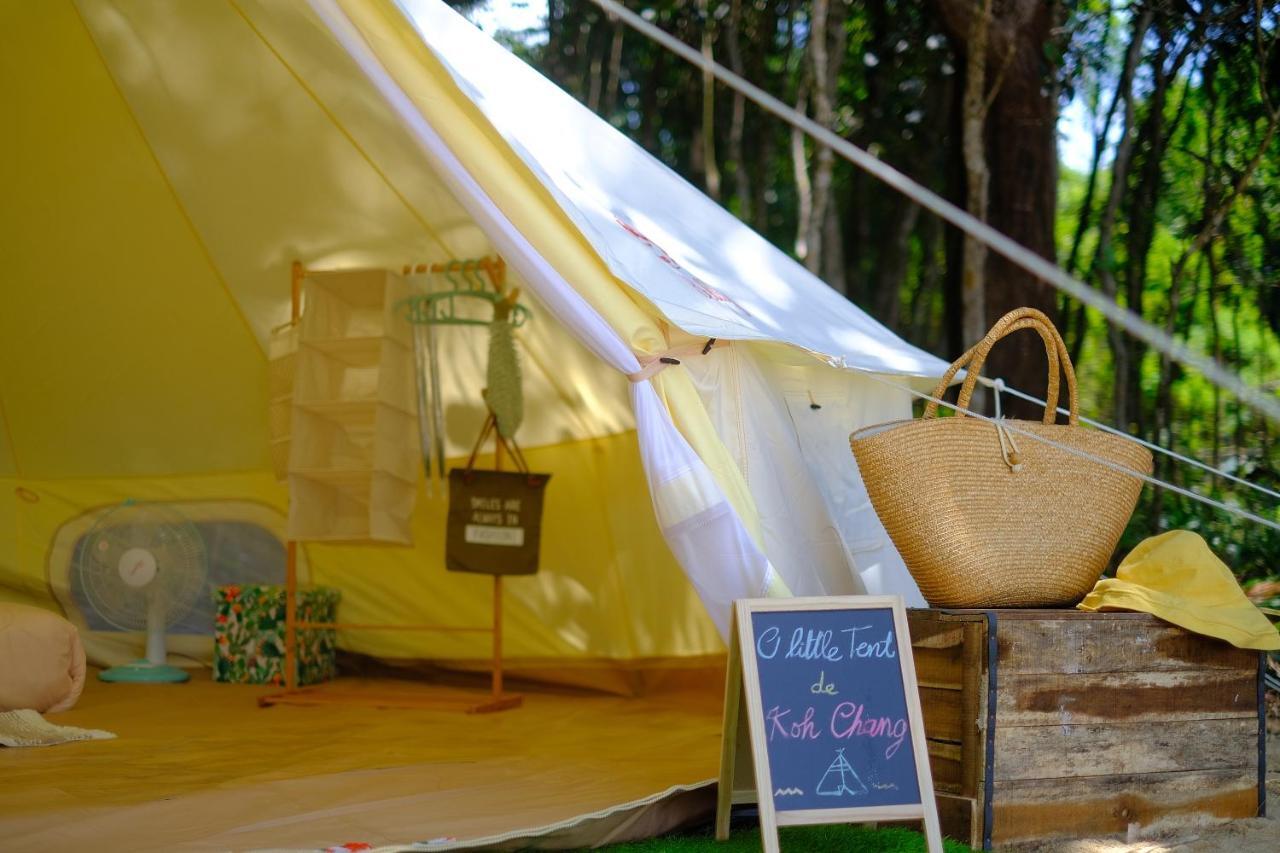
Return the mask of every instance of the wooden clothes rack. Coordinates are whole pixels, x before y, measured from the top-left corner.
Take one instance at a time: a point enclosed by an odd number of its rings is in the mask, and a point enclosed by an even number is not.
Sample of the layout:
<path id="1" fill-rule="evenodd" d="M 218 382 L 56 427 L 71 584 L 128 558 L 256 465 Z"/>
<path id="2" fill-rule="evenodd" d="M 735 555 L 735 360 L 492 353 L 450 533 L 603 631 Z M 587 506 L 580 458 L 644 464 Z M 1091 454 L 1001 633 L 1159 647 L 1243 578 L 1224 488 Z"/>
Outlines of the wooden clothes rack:
<path id="1" fill-rule="evenodd" d="M 297 540 L 286 541 L 285 688 L 283 692 L 260 697 L 259 704 L 265 707 L 279 704 L 312 706 L 353 704 L 386 707 L 464 711 L 468 713 L 489 713 L 520 707 L 523 696 L 504 692 L 503 679 L 502 623 L 503 597 L 502 575 L 493 575 L 492 625 L 488 627 L 472 627 L 414 624 L 404 625 L 299 621 L 298 614 Z M 404 689 L 373 689 L 360 685 L 333 683 L 304 687 L 298 686 L 297 651 L 299 630 L 346 630 L 421 631 L 458 634 L 485 633 L 492 635 L 492 651 L 490 689 L 487 697 L 477 698 L 473 692 L 454 687 L 446 693 L 437 689 L 427 692 L 420 686 Z M 302 283 L 308 271 L 296 260 L 291 269 L 291 326 L 301 320 Z M 505 262 L 500 258 L 493 260 L 485 258 L 477 264 L 497 281 L 505 276 Z M 495 428 L 495 470 L 502 470 L 507 452 Z M 416 272 L 444 272 L 453 265 L 418 265 Z"/>

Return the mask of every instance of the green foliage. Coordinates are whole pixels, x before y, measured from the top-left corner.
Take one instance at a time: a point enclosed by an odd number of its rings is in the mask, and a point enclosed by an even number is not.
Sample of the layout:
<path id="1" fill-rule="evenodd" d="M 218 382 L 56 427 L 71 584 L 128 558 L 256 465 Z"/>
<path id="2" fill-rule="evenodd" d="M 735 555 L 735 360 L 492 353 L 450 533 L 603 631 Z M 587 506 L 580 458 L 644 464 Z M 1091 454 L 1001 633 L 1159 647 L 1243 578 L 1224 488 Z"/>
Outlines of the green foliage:
<path id="1" fill-rule="evenodd" d="M 1280 157 L 1264 152 L 1247 184 L 1242 180 L 1264 141 L 1266 119 L 1258 83 L 1252 21 L 1209 27 L 1208 40 L 1214 51 L 1201 54 L 1170 83 L 1163 113 L 1165 139 L 1137 137 L 1135 172 L 1150 158 L 1158 157 L 1156 201 L 1150 243 L 1136 243 L 1128 221 L 1119 223 L 1113 254 L 1097 261 L 1122 275 L 1135 259 L 1141 279 L 1137 288 L 1121 294 L 1122 301 L 1201 352 L 1210 353 L 1252 385 L 1280 391 L 1280 327 L 1271 311 L 1277 289 L 1276 264 L 1269 251 L 1280 238 L 1273 216 L 1280 211 Z M 1280 492 L 1280 454 L 1274 436 L 1277 427 L 1197 375 L 1167 364 L 1168 397 L 1161 398 L 1162 364 L 1154 353 L 1134 348 L 1140 354 L 1139 391 L 1129 428 L 1150 440 L 1268 489 Z M 1280 533 L 1176 494 L 1147 487 L 1115 559 L 1147 536 L 1177 527 L 1197 531 L 1244 582 L 1279 576 Z M 1079 373 L 1084 410 L 1107 419 L 1114 406 L 1115 364 L 1104 321 L 1088 318 Z M 1184 464 L 1157 460 L 1157 477 L 1280 523 L 1280 501 Z M 1063 173 L 1060 195 L 1058 234 L 1073 233 L 1081 212 L 1083 176 Z M 1233 198 L 1238 185 L 1248 189 L 1235 198 L 1216 233 L 1197 252 L 1191 242 L 1209 226 L 1207 215 L 1220 200 Z M 1125 205 L 1135 205 L 1141 178 L 1131 171 Z M 1140 89 L 1139 115 L 1151 113 L 1151 92 Z M 1086 231 L 1084 256 L 1092 258 L 1096 227 Z M 1174 272 L 1181 261 L 1186 266 L 1174 302 Z"/>

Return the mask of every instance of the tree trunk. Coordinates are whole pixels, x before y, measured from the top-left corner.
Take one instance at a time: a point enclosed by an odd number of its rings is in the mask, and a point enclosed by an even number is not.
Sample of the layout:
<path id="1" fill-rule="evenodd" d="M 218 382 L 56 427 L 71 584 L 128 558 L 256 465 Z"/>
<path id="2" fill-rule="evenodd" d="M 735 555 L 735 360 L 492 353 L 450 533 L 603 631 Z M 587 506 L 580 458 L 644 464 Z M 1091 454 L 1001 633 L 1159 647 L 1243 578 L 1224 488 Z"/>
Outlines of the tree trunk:
<path id="1" fill-rule="evenodd" d="M 844 21 L 847 7 L 842 1 L 831 4 L 828 0 L 812 0 L 808 53 L 811 70 L 813 115 L 815 121 L 825 128 L 834 129 L 835 121 L 834 97 L 841 65 L 846 49 Z M 814 273 L 826 277 L 829 284 L 842 293 L 846 292 L 843 264 L 828 263 L 824 242 L 828 237 L 839 239 L 838 214 L 834 201 L 833 186 L 835 154 L 828 146 L 815 144 L 812 186 L 812 211 L 808 222 L 806 265 Z"/>
<path id="2" fill-rule="evenodd" d="M 1091 222 L 1098 176 L 1100 172 L 1101 160 L 1107 146 L 1107 140 L 1121 96 L 1119 86 L 1113 92 L 1101 123 L 1095 127 L 1090 167 L 1087 178 L 1086 189 L 1077 218 L 1077 222 L 1065 267 L 1066 272 L 1073 275 L 1077 272 L 1081 244 Z M 1104 30 L 1103 43 L 1107 43 L 1110 32 L 1111 10 L 1109 2 L 1107 10 L 1107 23 Z M 1098 94 L 1102 86 L 1098 84 Z"/>
<path id="3" fill-rule="evenodd" d="M 987 222 L 990 175 L 986 158 L 985 133 L 988 99 L 986 81 L 987 48 L 993 0 L 984 0 L 982 7 L 971 13 L 966 49 L 966 80 L 963 101 L 963 119 L 962 146 L 966 177 L 966 210 L 981 222 Z M 964 241 L 961 290 L 962 302 L 962 333 L 966 344 L 972 345 L 982 338 L 989 327 L 986 314 L 985 280 L 988 251 L 986 244 L 967 235 Z M 981 396 L 975 394 L 974 406 L 981 409 Z"/>
<path id="4" fill-rule="evenodd" d="M 918 220 L 920 207 L 906 198 L 895 200 L 892 209 L 892 225 L 885 230 L 886 237 L 881 247 L 882 259 L 876 271 L 875 299 L 872 304 L 874 317 L 892 329 L 898 329 L 901 322 L 901 292 L 910 257 L 910 237 Z"/>
<path id="5" fill-rule="evenodd" d="M 721 181 L 716 152 L 715 139 L 714 77 L 710 71 L 703 69 L 702 74 L 702 109 L 701 113 L 702 127 L 702 157 L 706 188 L 709 196 L 718 201 L 720 197 L 720 187 Z M 699 0 L 699 10 L 702 24 L 701 33 L 701 51 L 704 58 L 709 61 L 714 61 L 713 45 L 714 37 L 714 28 L 713 19 L 708 10 L 707 0 Z"/>
<path id="6" fill-rule="evenodd" d="M 744 139 L 745 127 L 745 96 L 735 89 L 733 93 L 728 143 L 728 161 L 732 169 L 734 180 L 734 191 L 737 202 L 737 216 L 744 222 L 752 222 L 752 199 L 750 181 L 745 159 Z M 745 76 L 741 47 L 742 0 L 732 0 L 725 31 L 730 69 L 739 76 Z"/>
<path id="7" fill-rule="evenodd" d="M 991 40 L 992 57 L 1007 57 L 1008 68 L 988 116 L 987 160 L 996 167 L 990 176 L 989 221 L 990 225 L 1048 260 L 1057 259 L 1054 232 L 1058 178 L 1056 140 L 1057 100 L 1052 82 L 1056 71 L 1045 67 L 1046 47 L 1054 42 L 1057 4 L 1036 0 L 1016 0 L 1003 16 L 1014 35 L 1001 41 Z M 986 301 L 988 324 L 1020 305 L 1038 308 L 1056 322 L 1056 301 L 1054 288 L 994 253 L 987 264 Z M 1046 370 L 1041 341 L 1023 333 L 995 349 L 989 364 L 989 375 L 1002 377 L 1013 387 L 1043 395 Z M 1004 410 L 1013 417 L 1039 418 L 1041 409 L 1011 398 Z M 1011 38 L 1017 40 L 1011 54 L 1004 53 Z"/>
<path id="8" fill-rule="evenodd" d="M 1233 289 L 1232 323 L 1233 361 L 1238 371 L 1245 363 L 1243 352 L 1240 318 L 1242 307 L 1242 297 L 1239 289 Z M 1234 455 L 1237 469 L 1247 460 L 1245 423 L 1244 416 L 1247 406 L 1237 399 L 1235 405 Z"/>
<path id="9" fill-rule="evenodd" d="M 608 79 L 608 88 L 604 97 L 603 112 L 606 119 L 612 120 L 617 108 L 618 95 L 621 90 L 621 77 L 623 45 L 625 26 L 616 20 L 612 22 L 613 34 L 611 42 Z"/>
<path id="10" fill-rule="evenodd" d="M 1057 172 L 1056 131 L 1057 108 L 1052 69 L 1045 69 L 1046 47 L 1054 43 L 1059 4 L 1033 0 L 1008 0 L 995 6 L 987 27 L 985 75 L 997 81 L 985 88 L 996 91 L 993 101 L 988 93 L 984 150 L 985 162 L 990 165 L 987 220 L 990 225 L 1047 259 L 1055 259 L 1054 224 Z M 1057 314 L 1053 288 L 995 254 L 988 253 L 982 292 L 985 310 L 982 332 L 1007 311 L 1023 305 L 1038 308 L 1052 318 Z M 1042 345 L 1034 336 L 1017 335 L 993 351 L 987 374 L 1004 378 L 1010 385 L 1029 391 L 1043 391 L 1045 371 Z M 970 43 L 977 9 L 974 0 L 933 0 L 952 39 L 966 56 L 976 52 Z M 1018 417 L 1035 417 L 1034 408 L 1011 399 L 1007 410 Z M 974 327 L 973 323 L 965 336 L 968 344 Z"/>
<path id="11" fill-rule="evenodd" d="M 1116 279 L 1113 239 L 1116 220 L 1127 185 L 1128 170 L 1136 136 L 1136 107 L 1133 89 L 1133 79 L 1141 54 L 1142 44 L 1153 18 L 1152 8 L 1146 6 L 1134 21 L 1133 32 L 1118 85 L 1125 107 L 1121 134 L 1113 160 L 1111 183 L 1107 201 L 1099 220 L 1097 245 L 1092 267 L 1105 294 L 1112 300 L 1117 300 L 1118 288 Z M 1113 397 L 1113 419 L 1122 430 L 1130 427 L 1130 414 L 1126 408 L 1127 397 L 1122 386 L 1124 376 L 1128 376 L 1127 343 L 1123 330 L 1109 324 L 1108 335 L 1112 351 L 1115 386 Z"/>
<path id="12" fill-rule="evenodd" d="M 823 264 L 820 274 L 824 281 L 837 292 L 847 297 L 848 293 L 842 237 L 841 218 L 839 208 L 831 200 L 824 215 L 823 239 Z"/>
<path id="13" fill-rule="evenodd" d="M 764 236 L 770 233 L 770 204 L 771 170 L 779 140 L 777 134 L 776 126 L 767 123 L 759 134 L 759 143 L 753 185 L 753 199 L 752 204 L 754 217 L 752 223 L 753 229 Z"/>
<path id="14" fill-rule="evenodd" d="M 1160 27 L 1160 43 L 1152 62 L 1153 82 L 1147 105 L 1147 114 L 1137 140 L 1138 181 L 1126 202 L 1128 233 L 1126 241 L 1125 290 L 1127 309 L 1142 318 L 1146 315 L 1145 294 L 1148 278 L 1148 260 L 1156 235 L 1157 207 L 1165 187 L 1164 164 L 1167 149 L 1185 114 L 1192 82 L 1189 76 L 1183 88 L 1183 96 L 1171 121 L 1166 121 L 1166 104 L 1171 88 L 1189 57 L 1196 52 L 1203 29 L 1200 23 L 1167 65 L 1165 59 L 1174 36 Z M 1116 380 L 1116 394 L 1123 397 L 1127 421 L 1139 436 L 1147 432 L 1147 420 L 1142 389 L 1142 366 L 1148 348 L 1142 341 L 1122 335 L 1124 372 Z M 1177 310 L 1178 279 L 1192 252 L 1186 252 L 1171 273 L 1169 311 Z M 1213 188 L 1206 185 L 1203 210 L 1206 217 L 1214 209 Z M 1159 410 L 1150 436 L 1158 442 L 1163 429 Z M 1166 404 L 1158 392 L 1155 404 L 1157 410 Z M 1213 62 L 1209 62 L 1204 69 L 1212 77 Z M 1162 375 L 1167 357 L 1162 357 Z M 1212 145 L 1206 151 L 1212 157 Z M 1212 96 L 1212 81 L 1208 92 Z"/>
<path id="15" fill-rule="evenodd" d="M 1077 217 L 1077 223 L 1065 267 L 1066 273 L 1074 275 L 1078 272 L 1079 256 L 1084 236 L 1092 221 L 1098 177 L 1101 171 L 1101 160 L 1106 149 L 1112 123 L 1121 98 L 1119 86 L 1113 92 L 1101 124 L 1096 125 L 1090 166 L 1085 191 Z M 1062 332 L 1067 344 L 1068 351 L 1073 363 L 1079 360 L 1087 330 L 1087 314 L 1084 302 L 1076 303 L 1073 308 L 1070 299 L 1063 295 L 1060 305 L 1060 315 L 1063 327 Z M 1102 41 L 1105 46 L 1108 42 L 1111 30 L 1112 10 L 1108 2 L 1107 18 Z M 1094 103 L 1100 99 L 1102 85 L 1098 83 L 1095 90 Z"/>
<path id="16" fill-rule="evenodd" d="M 656 51 L 653 62 L 653 68 L 641 87 L 641 97 L 640 112 L 641 118 L 640 143 L 647 151 L 654 152 L 658 151 L 658 132 L 660 124 L 657 119 L 660 107 L 658 91 L 665 73 L 668 52 L 664 50 Z"/>
<path id="17" fill-rule="evenodd" d="M 934 311 L 932 301 L 934 294 L 941 294 L 945 260 L 938 253 L 943 230 L 941 219 L 934 215 L 927 215 L 922 228 L 921 238 L 921 270 L 920 279 L 911 297 L 906 317 L 909 340 L 919 344 L 942 336 L 933 330 Z"/>
<path id="18" fill-rule="evenodd" d="M 814 206 L 813 193 L 808 171 L 807 156 L 804 132 L 794 126 L 791 130 L 791 153 L 797 197 L 797 225 L 795 243 L 795 255 L 809 267 L 811 250 L 809 242 L 811 234 Z M 806 87 L 802 84 L 796 101 L 795 108 L 797 112 L 804 113 L 806 109 L 807 93 Z"/>
<path id="19" fill-rule="evenodd" d="M 601 98 L 604 86 L 604 57 L 599 54 L 593 54 L 589 63 L 588 89 L 586 105 L 593 113 L 600 114 Z"/>
<path id="20" fill-rule="evenodd" d="M 755 157 L 747 166 L 751 174 L 752 225 L 757 232 L 782 245 L 783 239 L 771 229 L 771 211 L 776 175 L 774 171 L 777 150 L 785 138 L 781 123 L 770 116 L 757 115 L 754 122 L 748 115 L 744 135 L 751 140 L 753 131 L 758 144 L 753 151 Z M 768 63 L 772 41 L 763 35 L 746 41 L 750 51 L 742 58 L 747 79 L 764 81 L 766 88 L 780 92 L 786 91 L 786 85 Z M 791 19 L 782 15 L 777 4 L 767 3 L 765 9 L 757 13 L 756 33 L 774 35 L 783 25 L 792 30 Z"/>
<path id="21" fill-rule="evenodd" d="M 1213 356 L 1215 363 L 1222 364 L 1222 348 L 1220 327 L 1217 312 L 1217 297 L 1219 281 L 1219 272 L 1217 263 L 1211 254 L 1209 261 L 1210 274 L 1207 294 Z M 1214 382 L 1212 389 L 1211 440 L 1211 465 L 1215 470 L 1220 468 L 1221 439 L 1220 434 L 1222 409 L 1221 398 L 1221 388 Z M 1218 479 L 1215 475 L 1210 484 L 1212 492 L 1216 492 L 1220 485 Z"/>
<path id="22" fill-rule="evenodd" d="M 1135 144 L 1135 162 L 1137 166 L 1137 181 L 1124 205 L 1128 227 L 1126 243 L 1125 286 L 1126 308 L 1141 318 L 1146 314 L 1144 298 L 1148 275 L 1147 263 L 1156 233 L 1156 208 L 1164 189 L 1164 163 L 1166 149 L 1183 115 L 1187 99 L 1185 92 L 1173 121 L 1166 124 L 1166 104 L 1170 87 L 1190 53 L 1190 39 L 1167 67 L 1165 61 L 1170 34 L 1160 29 L 1160 44 L 1151 64 L 1154 70 L 1153 88 L 1147 100 L 1147 112 Z M 1141 386 L 1141 368 L 1147 351 L 1143 342 L 1122 334 L 1119 339 L 1124 350 L 1124 372 L 1116 377 L 1116 394 L 1123 397 L 1123 409 L 1138 435 L 1145 434 L 1147 420 Z"/>

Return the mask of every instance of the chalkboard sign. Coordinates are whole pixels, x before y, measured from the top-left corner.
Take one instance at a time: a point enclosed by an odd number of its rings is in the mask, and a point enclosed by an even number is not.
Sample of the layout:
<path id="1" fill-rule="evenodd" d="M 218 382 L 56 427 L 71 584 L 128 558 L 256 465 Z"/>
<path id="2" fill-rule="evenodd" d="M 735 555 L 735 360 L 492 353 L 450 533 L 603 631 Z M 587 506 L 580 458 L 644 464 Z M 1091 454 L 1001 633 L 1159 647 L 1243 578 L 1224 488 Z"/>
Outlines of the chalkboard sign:
<path id="1" fill-rule="evenodd" d="M 727 688 L 717 832 L 726 838 L 731 803 L 754 799 L 759 802 L 764 850 L 777 850 L 777 825 L 924 819 L 930 850 L 942 851 L 905 614 L 899 597 L 843 597 L 837 598 L 738 601 L 735 607 Z M 735 762 L 748 733 L 756 796 L 734 795 Z"/>

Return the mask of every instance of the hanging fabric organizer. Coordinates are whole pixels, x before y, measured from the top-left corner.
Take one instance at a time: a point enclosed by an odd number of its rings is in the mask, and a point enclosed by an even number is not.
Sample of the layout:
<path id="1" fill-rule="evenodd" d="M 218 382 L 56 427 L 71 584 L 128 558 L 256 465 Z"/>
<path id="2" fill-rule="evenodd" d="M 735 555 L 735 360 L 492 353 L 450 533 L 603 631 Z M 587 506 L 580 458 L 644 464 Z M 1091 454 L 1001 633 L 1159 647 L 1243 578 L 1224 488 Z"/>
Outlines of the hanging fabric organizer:
<path id="1" fill-rule="evenodd" d="M 402 275 L 382 270 L 312 271 L 295 262 L 293 269 L 293 320 L 281 329 L 279 367 L 283 374 L 292 362 L 293 384 L 272 388 L 272 402 L 288 404 L 292 418 L 271 434 L 288 448 L 290 508 L 286 569 L 285 692 L 259 698 L 260 704 L 371 704 L 378 707 L 446 708 L 482 714 L 519 707 L 523 698 L 503 691 L 502 654 L 502 577 L 495 573 L 492 627 L 311 622 L 298 618 L 297 544 L 302 541 L 334 540 L 411 543 L 411 521 L 416 490 L 414 417 L 429 491 L 432 487 L 434 459 L 436 476 L 445 477 L 444 415 L 440 381 L 436 326 L 489 326 L 489 386 L 506 390 L 485 397 L 488 413 L 477 450 L 491 431 L 496 435 L 495 468 L 501 469 L 505 454 L 528 472 L 512 434 L 520 423 L 520 378 L 512 331 L 532 316 L 518 301 L 519 288 L 507 291 L 501 258 L 405 267 Z M 463 691 L 437 695 L 414 693 L 376 696 L 363 689 L 327 686 L 299 689 L 294 668 L 300 629 L 490 633 L 493 638 L 491 689 L 486 697 Z M 412 293 L 411 274 L 441 275 L 447 287 Z M 478 319 L 459 309 L 465 299 L 492 304 L 491 319 Z M 536 550 L 526 571 L 537 569 Z"/>
<path id="2" fill-rule="evenodd" d="M 289 537 L 301 541 L 338 540 L 412 544 L 411 520 L 416 494 L 414 423 L 416 408 L 412 343 L 408 326 L 395 314 L 395 307 L 408 296 L 408 285 L 402 276 L 383 270 L 306 271 L 301 282 L 306 305 L 296 329 L 288 473 L 290 493 Z"/>

